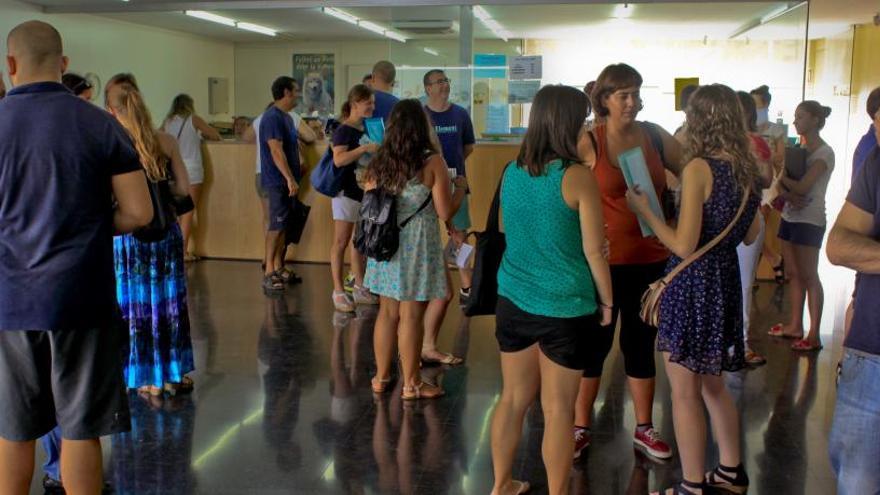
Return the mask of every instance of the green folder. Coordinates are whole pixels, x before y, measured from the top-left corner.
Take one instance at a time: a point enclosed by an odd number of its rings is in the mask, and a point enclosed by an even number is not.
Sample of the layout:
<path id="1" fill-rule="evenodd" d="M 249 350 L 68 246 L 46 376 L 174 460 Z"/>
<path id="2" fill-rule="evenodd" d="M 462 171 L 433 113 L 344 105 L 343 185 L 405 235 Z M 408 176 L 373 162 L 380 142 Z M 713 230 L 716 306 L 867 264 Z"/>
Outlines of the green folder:
<path id="1" fill-rule="evenodd" d="M 647 195 L 650 207 L 656 217 L 663 219 L 664 215 L 643 153 L 641 147 L 637 147 L 626 151 L 618 155 L 618 161 L 626 183 L 629 189 L 633 189 L 637 184 L 641 193 Z M 643 237 L 648 237 L 656 235 L 646 221 L 642 218 L 638 217 L 639 223 Z"/>

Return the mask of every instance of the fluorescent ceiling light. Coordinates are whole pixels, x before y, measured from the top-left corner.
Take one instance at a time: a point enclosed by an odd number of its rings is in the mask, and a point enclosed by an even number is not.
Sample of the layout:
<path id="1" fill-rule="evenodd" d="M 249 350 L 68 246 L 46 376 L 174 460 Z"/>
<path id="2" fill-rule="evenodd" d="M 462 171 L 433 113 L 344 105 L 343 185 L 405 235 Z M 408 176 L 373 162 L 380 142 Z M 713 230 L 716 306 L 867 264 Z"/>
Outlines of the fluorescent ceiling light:
<path id="1" fill-rule="evenodd" d="M 473 7 L 473 12 L 474 16 L 484 22 L 489 19 L 491 19 L 491 17 L 488 13 L 483 7 L 477 5 Z"/>
<path id="2" fill-rule="evenodd" d="M 613 17 L 618 18 L 628 18 L 633 16 L 634 7 L 627 3 L 619 4 L 614 7 Z"/>
<path id="3" fill-rule="evenodd" d="M 260 25 L 244 22 L 238 22 L 235 26 L 241 29 L 266 35 L 271 36 L 277 36 L 277 31 Z"/>
<path id="4" fill-rule="evenodd" d="M 399 33 L 393 31 L 387 30 L 384 32 L 384 36 L 385 36 L 396 41 L 398 41 L 404 43 L 406 42 L 407 38 L 402 35 Z"/>
<path id="5" fill-rule="evenodd" d="M 423 51 L 427 53 L 435 56 L 439 56 L 439 52 L 436 50 L 432 48 L 428 47 L 424 47 L 423 50 Z"/>
<path id="6" fill-rule="evenodd" d="M 359 20 L 357 17 L 337 9 L 328 7 L 325 7 L 321 9 L 324 13 L 331 16 L 349 23 L 357 25 Z"/>
<path id="7" fill-rule="evenodd" d="M 766 24 L 797 9 L 802 6 L 808 2 L 802 1 L 800 2 L 791 2 L 778 8 L 764 16 L 760 20 L 761 24 Z"/>
<path id="8" fill-rule="evenodd" d="M 385 35 L 385 28 L 379 25 L 372 22 L 363 20 L 359 20 L 357 25 L 363 28 L 377 33 L 381 35 Z"/>
<path id="9" fill-rule="evenodd" d="M 195 10 L 195 11 L 188 10 L 184 12 L 186 15 L 204 20 L 226 25 L 231 27 L 235 27 L 236 22 L 232 19 L 207 12 Z"/>

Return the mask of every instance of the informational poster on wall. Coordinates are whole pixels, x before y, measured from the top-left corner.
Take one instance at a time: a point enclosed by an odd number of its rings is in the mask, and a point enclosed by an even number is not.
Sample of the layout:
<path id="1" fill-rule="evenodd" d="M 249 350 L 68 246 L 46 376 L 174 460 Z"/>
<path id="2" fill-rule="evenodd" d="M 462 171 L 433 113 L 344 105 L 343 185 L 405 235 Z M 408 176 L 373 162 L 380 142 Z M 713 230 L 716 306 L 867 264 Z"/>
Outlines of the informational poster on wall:
<path id="1" fill-rule="evenodd" d="M 532 103 L 541 86 L 541 80 L 517 81 L 511 80 L 508 85 L 508 103 L 513 104 L 521 104 Z"/>
<path id="2" fill-rule="evenodd" d="M 509 68 L 509 77 L 511 81 L 518 80 L 538 80 L 542 79 L 542 56 L 515 56 L 510 59 Z"/>
<path id="3" fill-rule="evenodd" d="M 506 55 L 500 54 L 474 54 L 474 79 L 506 79 L 507 59 Z"/>
<path id="4" fill-rule="evenodd" d="M 489 104 L 486 111 L 486 128 L 484 134 L 500 134 L 505 135 L 510 133 L 510 109 L 509 105 L 505 103 L 506 104 Z"/>
<path id="5" fill-rule="evenodd" d="M 684 88 L 691 85 L 699 86 L 699 77 L 692 77 L 688 78 L 676 78 L 674 82 L 675 98 L 675 111 L 683 111 L 681 103 L 681 93 Z"/>
<path id="6" fill-rule="evenodd" d="M 325 116 L 334 113 L 335 54 L 293 54 L 293 68 L 292 75 L 300 84 L 301 89 L 299 103 L 297 109 L 302 115 L 314 115 Z"/>

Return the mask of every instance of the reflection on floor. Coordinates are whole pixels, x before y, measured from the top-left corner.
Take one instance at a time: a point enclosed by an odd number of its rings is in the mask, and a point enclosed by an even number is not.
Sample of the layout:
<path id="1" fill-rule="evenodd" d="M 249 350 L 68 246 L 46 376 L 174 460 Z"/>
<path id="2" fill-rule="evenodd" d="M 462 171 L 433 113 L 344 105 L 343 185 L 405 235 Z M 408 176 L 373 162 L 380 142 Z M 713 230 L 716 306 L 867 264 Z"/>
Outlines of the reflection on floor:
<path id="1" fill-rule="evenodd" d="M 425 367 L 424 378 L 440 381 L 448 392 L 444 399 L 404 405 L 397 390 L 375 399 L 368 388 L 372 369 L 372 331 L 376 309 L 366 308 L 353 315 L 333 314 L 328 267 L 317 265 L 296 267 L 306 281 L 278 299 L 264 296 L 260 290 L 259 264 L 206 260 L 190 267 L 191 311 L 198 372 L 193 375 L 197 390 L 192 396 L 146 400 L 132 395 L 133 431 L 106 440 L 106 474 L 119 494 L 420 494 L 489 494 L 492 482 L 488 425 L 501 385 L 492 318 L 465 319 L 452 310 L 441 335 L 441 347 L 468 359 L 458 368 Z M 826 350 L 817 356 L 801 357 L 788 349 L 789 342 L 768 338 L 763 330 L 780 320 L 786 302 L 774 284 L 762 284 L 757 292 L 753 330 L 757 349 L 768 356 L 769 365 L 726 377 L 743 413 L 745 454 L 754 494 L 834 494 L 827 452 L 827 435 L 833 411 L 835 362 L 841 345 L 826 334 Z M 668 484 L 680 475 L 676 459 L 665 465 L 653 463 L 632 448 L 633 413 L 617 348 L 607 360 L 594 425 L 593 444 L 572 471 L 572 494 L 641 494 Z M 528 415 L 514 474 L 533 483 L 535 494 L 547 493 L 540 453 L 542 418 L 538 407 Z M 654 422 L 667 439 L 673 440 L 668 382 L 660 371 Z M 33 493 L 42 493 L 37 473 Z M 829 308 L 844 304 L 828 297 Z"/>

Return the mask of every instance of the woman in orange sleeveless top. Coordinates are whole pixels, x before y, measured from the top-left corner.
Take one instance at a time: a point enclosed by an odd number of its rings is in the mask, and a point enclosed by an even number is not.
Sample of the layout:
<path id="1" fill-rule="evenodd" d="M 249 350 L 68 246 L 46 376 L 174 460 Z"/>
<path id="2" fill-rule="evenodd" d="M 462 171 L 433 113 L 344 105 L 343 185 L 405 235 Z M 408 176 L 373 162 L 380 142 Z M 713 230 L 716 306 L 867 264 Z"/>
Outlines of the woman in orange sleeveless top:
<path id="1" fill-rule="evenodd" d="M 628 209 L 625 195 L 627 186 L 618 163 L 617 155 L 634 148 L 641 148 L 658 197 L 662 199 L 666 186 L 666 169 L 678 175 L 682 152 L 679 143 L 659 126 L 635 120 L 643 105 L 639 94 L 643 79 L 635 69 L 623 63 L 605 67 L 597 80 L 591 96 L 596 114 L 602 121 L 585 134 L 581 142 L 581 150 L 585 163 L 591 164 L 599 185 L 609 247 L 614 306 L 610 325 L 593 334 L 594 343 L 582 381 L 576 407 L 575 428 L 575 458 L 590 444 L 590 428 L 593 404 L 598 394 L 603 363 L 612 346 L 618 315 L 622 323 L 619 339 L 637 422 L 633 440 L 636 445 L 652 456 L 665 459 L 672 456 L 671 448 L 662 440 L 652 424 L 652 412 L 655 383 L 654 347 L 657 329 L 644 324 L 639 317 L 641 297 L 649 285 L 663 276 L 669 252 L 655 237 L 643 237 L 637 216 Z"/>

